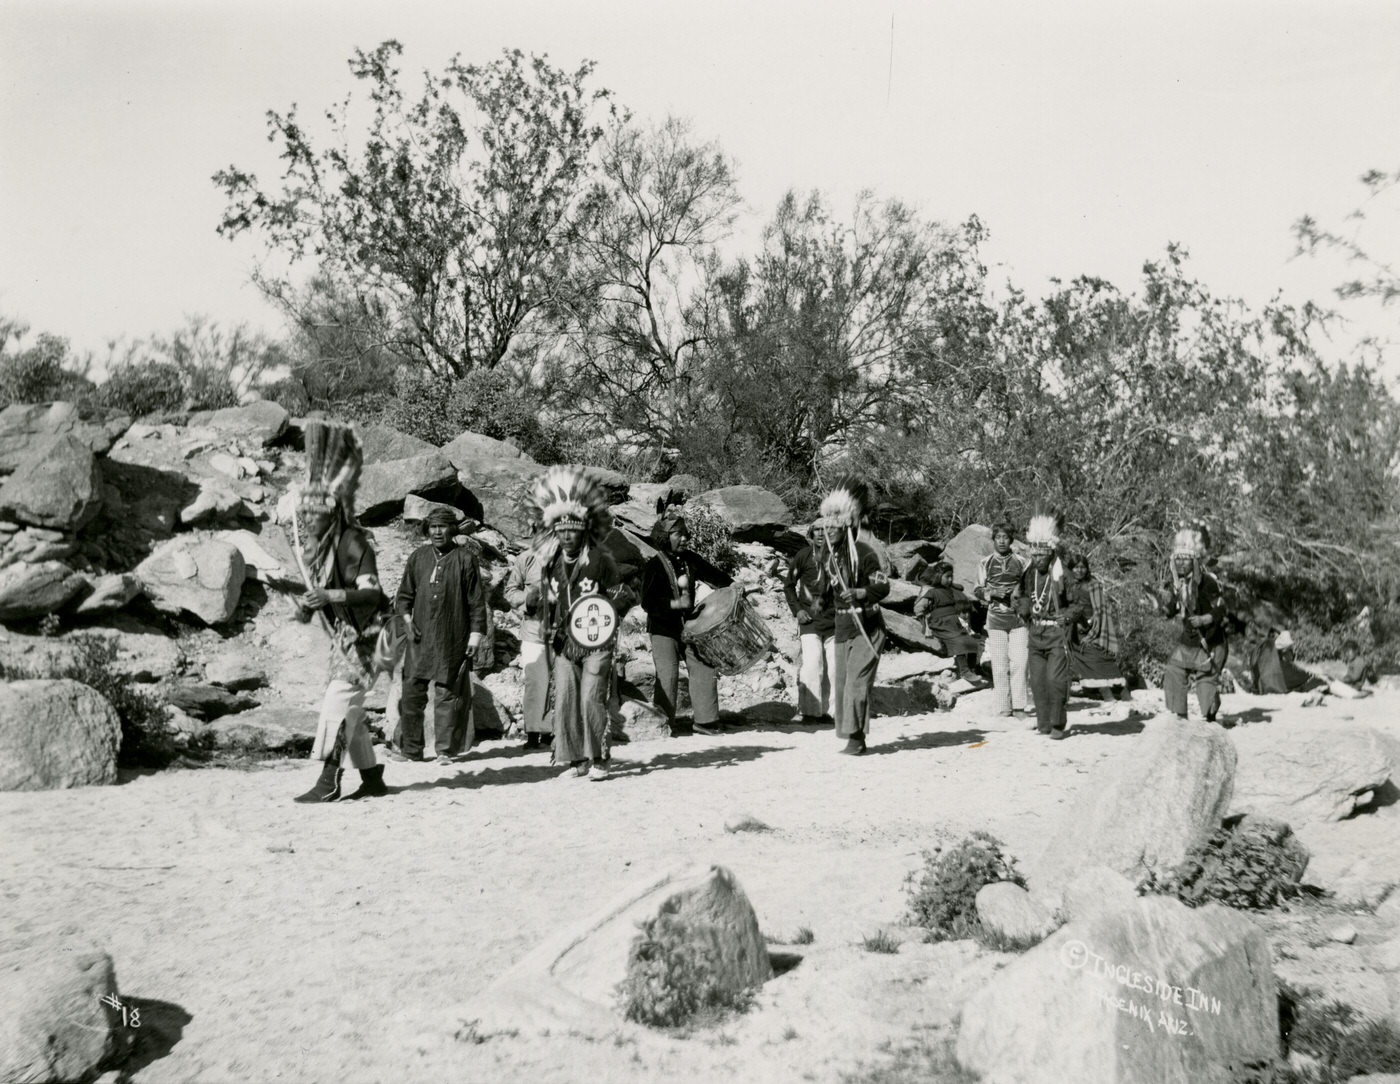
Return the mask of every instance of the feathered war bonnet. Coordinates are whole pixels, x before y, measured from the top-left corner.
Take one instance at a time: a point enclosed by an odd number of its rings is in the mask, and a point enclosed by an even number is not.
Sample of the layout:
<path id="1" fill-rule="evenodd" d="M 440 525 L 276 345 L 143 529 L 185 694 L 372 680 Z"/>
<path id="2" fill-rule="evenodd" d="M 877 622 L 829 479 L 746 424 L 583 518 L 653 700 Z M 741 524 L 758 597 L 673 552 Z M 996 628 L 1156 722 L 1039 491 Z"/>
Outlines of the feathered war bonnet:
<path id="1" fill-rule="evenodd" d="M 1054 514 L 1041 513 L 1032 516 L 1027 527 L 1026 542 L 1033 551 L 1053 551 L 1058 547 L 1060 540 L 1060 533 L 1058 519 Z"/>
<path id="2" fill-rule="evenodd" d="M 552 466 L 534 482 L 530 502 L 532 511 L 546 532 L 552 533 L 560 529 L 572 528 L 582 530 L 590 543 L 598 543 L 607 535 L 612 525 L 606 491 L 600 478 L 588 468 L 569 466 Z"/>
<path id="3" fill-rule="evenodd" d="M 681 510 L 686 501 L 686 494 L 673 490 L 669 490 L 656 501 L 657 518 L 650 529 L 649 538 L 653 546 L 663 549 L 667 548 L 670 533 L 677 528 L 688 535 L 688 528 Z"/>
<path id="4" fill-rule="evenodd" d="M 821 502 L 818 526 L 822 527 L 855 529 L 860 526 L 869 508 L 871 501 L 869 489 L 862 480 L 853 476 L 848 476 L 841 479 Z"/>
<path id="5" fill-rule="evenodd" d="M 363 451 L 354 429 L 343 423 L 310 420 L 305 423 L 304 436 L 307 470 L 306 479 L 298 489 L 297 510 L 306 514 L 333 513 L 339 508 L 348 522 L 354 522 L 354 500 L 363 464 Z"/>
<path id="6" fill-rule="evenodd" d="M 1187 557 L 1197 560 L 1202 560 L 1207 556 L 1209 545 L 1209 533 L 1204 523 L 1198 520 L 1188 523 L 1182 522 L 1173 539 L 1172 557 Z"/>

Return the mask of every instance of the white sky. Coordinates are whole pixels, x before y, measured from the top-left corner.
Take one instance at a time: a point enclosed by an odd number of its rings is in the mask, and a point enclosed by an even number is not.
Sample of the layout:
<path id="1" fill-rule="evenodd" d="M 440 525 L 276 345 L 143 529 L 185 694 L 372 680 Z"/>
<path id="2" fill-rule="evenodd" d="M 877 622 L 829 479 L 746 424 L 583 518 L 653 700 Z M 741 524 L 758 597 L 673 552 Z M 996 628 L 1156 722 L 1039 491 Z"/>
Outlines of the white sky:
<path id="1" fill-rule="evenodd" d="M 1293 298 L 1327 300 L 1341 269 L 1291 258 L 1290 224 L 1305 211 L 1334 221 L 1358 203 L 1363 170 L 1400 168 L 1400 2 L 1057 2 L 1013 0 L 749 0 L 524 0 L 381 3 L 129 2 L 0 2 L 0 312 L 95 349 L 112 338 L 172 331 L 188 313 L 276 330 L 277 318 L 248 283 L 254 243 L 222 241 L 214 232 L 223 203 L 209 176 L 230 163 L 276 178 L 263 113 L 297 103 L 308 120 L 351 88 L 346 59 L 390 36 L 405 44 L 404 72 L 439 68 L 452 53 L 487 63 L 508 46 L 546 54 L 562 68 L 594 58 L 597 80 L 642 118 L 682 115 L 736 158 L 754 234 L 786 187 L 822 188 L 842 211 L 861 186 L 910 200 L 930 217 L 956 222 L 975 212 L 993 232 L 988 254 L 998 273 L 1039 294 L 1049 276 L 1099 275 L 1135 289 L 1141 264 L 1175 239 L 1191 249 L 1193 272 L 1216 290 L 1260 304 L 1281 287 Z M 1393 228 L 1376 245 L 1400 254 L 1400 231 Z M 1357 311 L 1376 330 L 1397 323 Z"/>

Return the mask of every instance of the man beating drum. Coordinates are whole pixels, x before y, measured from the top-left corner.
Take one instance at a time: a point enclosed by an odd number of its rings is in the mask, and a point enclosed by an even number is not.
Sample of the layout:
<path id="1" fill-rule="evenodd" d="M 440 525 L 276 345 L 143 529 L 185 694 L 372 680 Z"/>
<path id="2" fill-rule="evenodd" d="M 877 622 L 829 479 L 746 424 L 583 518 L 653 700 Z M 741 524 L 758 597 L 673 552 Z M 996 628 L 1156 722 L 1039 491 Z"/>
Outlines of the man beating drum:
<path id="1" fill-rule="evenodd" d="M 712 735 L 724 728 L 719 719 L 717 671 L 698 654 L 695 644 L 682 641 L 683 625 L 696 611 L 696 585 L 703 582 L 717 589 L 731 586 L 732 578 L 685 545 L 689 538 L 688 527 L 678 508 L 663 498 L 658 501 L 659 516 L 650 533 L 650 540 L 659 552 L 644 565 L 642 576 L 642 606 L 646 613 L 655 669 L 654 705 L 665 715 L 669 724 L 674 724 L 677 708 L 680 663 L 683 657 L 687 669 L 695 733 Z"/>

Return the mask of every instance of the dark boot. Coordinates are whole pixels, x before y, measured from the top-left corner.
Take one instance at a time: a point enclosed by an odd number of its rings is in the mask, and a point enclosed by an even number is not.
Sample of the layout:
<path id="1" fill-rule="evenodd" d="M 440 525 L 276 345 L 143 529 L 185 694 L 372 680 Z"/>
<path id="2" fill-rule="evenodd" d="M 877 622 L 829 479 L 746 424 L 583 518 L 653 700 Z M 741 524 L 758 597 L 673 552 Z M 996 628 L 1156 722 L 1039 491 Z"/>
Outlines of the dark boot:
<path id="1" fill-rule="evenodd" d="M 337 761 L 325 761 L 320 776 L 311 789 L 292 800 L 297 803 L 334 802 L 340 797 L 343 772 L 339 767 Z"/>
<path id="2" fill-rule="evenodd" d="M 863 733 L 857 733 L 849 738 L 845 746 L 839 752 L 840 754 L 857 756 L 865 754 L 866 749 Z"/>
<path id="3" fill-rule="evenodd" d="M 971 657 L 966 654 L 956 656 L 956 668 L 958 677 L 971 683 L 980 683 L 980 676 L 975 668 L 971 663 Z"/>
<path id="4" fill-rule="evenodd" d="M 361 770 L 361 785 L 355 790 L 340 800 L 355 800 L 388 795 L 388 791 L 383 779 L 384 767 L 381 763 L 373 767 Z"/>

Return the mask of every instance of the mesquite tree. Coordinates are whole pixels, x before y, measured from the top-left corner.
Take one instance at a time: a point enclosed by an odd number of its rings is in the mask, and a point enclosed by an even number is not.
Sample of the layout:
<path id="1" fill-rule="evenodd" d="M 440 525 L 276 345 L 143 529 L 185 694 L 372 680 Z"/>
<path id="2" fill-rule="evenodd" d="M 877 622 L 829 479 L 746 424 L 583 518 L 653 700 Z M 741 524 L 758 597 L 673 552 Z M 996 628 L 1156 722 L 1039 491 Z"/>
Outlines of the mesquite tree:
<path id="1" fill-rule="evenodd" d="M 519 334 L 547 307 L 574 261 L 578 209 L 590 177 L 592 151 L 604 131 L 593 116 L 608 106 L 608 91 L 589 89 L 590 61 L 570 74 L 514 49 L 488 65 L 468 65 L 454 57 L 439 76 L 424 72 L 420 90 L 410 96 L 395 65 L 403 47 L 390 40 L 369 52 L 355 51 L 350 72 L 365 87 L 367 102 L 352 94 L 325 115 L 331 134 L 324 144 L 299 120 L 296 109 L 268 113 L 268 139 L 281 147 L 281 185 L 264 189 L 255 175 L 232 166 L 213 177 L 228 201 L 218 232 L 229 238 L 251 231 L 293 266 L 310 260 L 340 293 L 363 299 L 365 313 L 381 313 L 380 341 L 388 348 L 446 378 L 500 365 Z M 261 268 L 256 278 L 273 298 L 295 311 L 300 296 L 286 271 Z"/>

